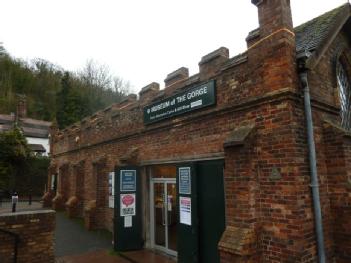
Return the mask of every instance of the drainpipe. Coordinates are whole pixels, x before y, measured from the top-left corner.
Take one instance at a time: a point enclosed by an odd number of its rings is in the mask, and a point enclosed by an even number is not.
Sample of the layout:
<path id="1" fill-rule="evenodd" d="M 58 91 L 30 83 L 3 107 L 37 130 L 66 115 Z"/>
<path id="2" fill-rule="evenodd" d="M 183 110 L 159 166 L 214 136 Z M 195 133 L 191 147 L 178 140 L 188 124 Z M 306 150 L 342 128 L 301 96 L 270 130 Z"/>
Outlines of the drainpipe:
<path id="1" fill-rule="evenodd" d="M 320 199 L 318 180 L 317 168 L 316 161 L 316 152 L 314 139 L 313 124 L 311 105 L 309 88 L 306 68 L 299 74 L 300 80 L 302 84 L 304 93 L 304 101 L 306 122 L 309 157 L 309 161 L 311 177 L 311 185 L 314 210 L 315 222 L 315 226 L 317 238 L 318 253 L 319 263 L 325 263 L 326 261 L 324 243 L 324 239 L 322 217 Z"/>

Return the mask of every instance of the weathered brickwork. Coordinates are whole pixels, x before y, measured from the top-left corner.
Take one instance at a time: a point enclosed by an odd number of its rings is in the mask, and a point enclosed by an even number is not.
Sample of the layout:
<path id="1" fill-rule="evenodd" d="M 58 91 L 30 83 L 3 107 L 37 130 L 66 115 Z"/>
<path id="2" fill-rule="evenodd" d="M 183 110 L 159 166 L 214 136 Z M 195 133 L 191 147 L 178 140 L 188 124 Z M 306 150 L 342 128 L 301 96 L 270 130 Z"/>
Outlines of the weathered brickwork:
<path id="1" fill-rule="evenodd" d="M 330 217 L 331 230 L 334 238 L 334 248 L 338 256 L 338 262 L 347 262 L 351 260 L 349 252 L 351 247 L 350 215 L 351 201 L 350 190 L 351 192 L 350 173 L 350 152 L 351 134 L 346 135 L 334 127 L 332 123 L 324 123 L 325 129 L 324 133 L 327 171 L 327 176 L 326 180 L 328 180 L 330 209 L 329 211 Z"/>
<path id="2" fill-rule="evenodd" d="M 14 237 L 1 231 L 2 230 L 8 231 L 17 234 L 19 238 L 17 254 L 17 263 L 51 263 L 55 262 L 54 257 L 54 241 L 55 219 L 55 212 L 51 210 L 41 210 L 43 211 L 10 213 L 2 214 L 0 216 L 0 262 L 5 263 L 13 262 L 14 250 Z"/>
<path id="3" fill-rule="evenodd" d="M 317 262 L 317 252 L 314 216 L 310 183 L 310 173 L 303 94 L 299 79 L 294 30 L 292 24 L 289 0 L 284 0 L 251 1 L 257 4 L 260 24 L 260 28 L 250 33 L 247 39 L 248 51 L 230 59 L 228 49 L 223 47 L 203 57 L 199 64 L 199 73 L 189 77 L 187 68 L 181 68 L 169 74 L 165 80 L 166 88 L 160 91 L 158 83 L 152 83 L 141 90 L 139 100 L 132 94 L 124 101 L 99 112 L 64 130 L 53 130 L 52 141 L 53 160 L 49 174 L 49 184 L 54 173 L 59 175 L 57 191 L 46 194 L 44 203 L 58 209 L 66 209 L 69 215 L 83 217 L 87 228 L 105 228 L 113 231 L 113 209 L 108 208 L 108 173 L 119 167 L 132 164 L 144 167 L 151 163 L 173 163 L 192 160 L 223 158 L 225 163 L 224 175 L 226 207 L 226 229 L 218 246 L 222 262 Z M 342 29 L 333 39 L 317 63 L 308 73 L 308 77 L 311 94 L 317 162 L 326 254 L 328 262 L 349 262 L 351 258 L 351 193 L 351 135 L 340 127 L 340 107 L 335 72 L 335 63 L 341 53 L 351 62 L 349 35 Z M 195 111 L 148 125 L 143 124 L 143 107 L 192 86 L 204 83 L 209 80 L 216 80 L 216 106 Z M 146 178 L 145 168 L 141 177 Z M 146 219 L 149 214 L 144 210 Z"/>
<path id="4" fill-rule="evenodd" d="M 331 106 L 334 106 L 339 104 L 338 92 L 336 82 L 336 62 L 342 51 L 348 58 L 351 62 L 351 51 L 348 37 L 345 32 L 340 32 L 329 48 L 316 67 L 309 75 L 309 82 L 312 87 L 318 87 L 318 89 L 312 89 L 311 92 L 314 97 L 323 102 Z"/>

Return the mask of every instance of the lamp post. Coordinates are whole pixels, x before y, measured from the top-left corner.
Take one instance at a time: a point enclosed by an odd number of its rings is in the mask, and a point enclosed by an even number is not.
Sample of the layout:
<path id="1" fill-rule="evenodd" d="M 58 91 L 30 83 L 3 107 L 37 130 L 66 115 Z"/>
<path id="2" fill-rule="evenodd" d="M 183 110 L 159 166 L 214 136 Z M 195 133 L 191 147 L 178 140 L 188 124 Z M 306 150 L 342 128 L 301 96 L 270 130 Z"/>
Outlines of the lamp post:
<path id="1" fill-rule="evenodd" d="M 13 213 L 16 212 L 16 206 L 18 202 L 18 197 L 17 192 L 14 192 L 12 195 L 12 211 Z"/>
<path id="2" fill-rule="evenodd" d="M 32 203 L 32 191 L 30 187 L 29 192 L 29 197 L 28 195 L 29 201 L 29 205 L 33 204 Z"/>

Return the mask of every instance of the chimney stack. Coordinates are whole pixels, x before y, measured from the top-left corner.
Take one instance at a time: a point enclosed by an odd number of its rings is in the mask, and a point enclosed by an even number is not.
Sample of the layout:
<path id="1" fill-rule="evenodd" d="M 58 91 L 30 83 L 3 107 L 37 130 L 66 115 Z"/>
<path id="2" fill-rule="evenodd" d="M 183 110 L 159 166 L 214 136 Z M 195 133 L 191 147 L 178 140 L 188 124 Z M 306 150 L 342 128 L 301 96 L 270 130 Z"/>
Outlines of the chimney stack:
<path id="1" fill-rule="evenodd" d="M 26 96 L 24 95 L 18 95 L 17 112 L 17 119 L 22 118 L 26 118 L 27 116 L 27 109 Z"/>
<path id="2" fill-rule="evenodd" d="M 290 0 L 251 0 L 252 3 L 258 7 L 259 28 L 255 30 L 251 31 L 247 39 L 248 49 L 248 60 L 255 64 L 261 65 L 259 70 L 262 77 L 262 91 L 266 92 L 275 91 L 286 88 L 295 90 L 297 86 L 293 84 L 296 80 L 296 51 L 295 36 L 293 28 Z"/>
<path id="3" fill-rule="evenodd" d="M 263 37 L 267 36 L 281 29 L 286 29 L 293 32 L 293 26 L 291 9 L 290 4 L 290 0 L 251 0 L 252 3 L 257 6 L 258 10 L 258 14 L 260 29 L 260 36 Z"/>

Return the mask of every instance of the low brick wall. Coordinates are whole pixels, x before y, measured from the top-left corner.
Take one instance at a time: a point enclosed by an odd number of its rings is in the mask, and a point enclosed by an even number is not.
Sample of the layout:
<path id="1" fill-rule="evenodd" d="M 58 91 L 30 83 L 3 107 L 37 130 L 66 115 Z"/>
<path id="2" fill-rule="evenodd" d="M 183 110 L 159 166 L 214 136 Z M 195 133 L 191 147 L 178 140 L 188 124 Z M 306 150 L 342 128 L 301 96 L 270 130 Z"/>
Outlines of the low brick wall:
<path id="1" fill-rule="evenodd" d="M 14 244 L 15 238 L 12 236 L 3 232 L 4 231 L 11 232 L 17 234 L 19 238 L 17 257 L 17 263 L 54 263 L 54 241 L 55 219 L 55 212 L 51 210 L 41 210 L 39 211 L 21 212 L 0 214 L 0 262 L 3 263 L 13 262 Z"/>

